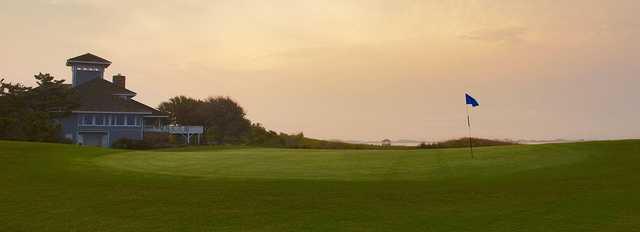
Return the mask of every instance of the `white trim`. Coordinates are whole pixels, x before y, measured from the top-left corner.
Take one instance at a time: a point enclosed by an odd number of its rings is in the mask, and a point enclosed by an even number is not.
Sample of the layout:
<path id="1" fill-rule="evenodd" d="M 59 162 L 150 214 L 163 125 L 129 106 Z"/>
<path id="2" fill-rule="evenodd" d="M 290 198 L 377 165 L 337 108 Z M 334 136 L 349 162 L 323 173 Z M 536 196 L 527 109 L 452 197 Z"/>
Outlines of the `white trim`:
<path id="1" fill-rule="evenodd" d="M 142 117 L 147 118 L 164 118 L 169 117 L 168 115 L 164 116 L 158 115 L 146 115 Z"/>
<path id="2" fill-rule="evenodd" d="M 101 111 L 72 111 L 72 113 L 90 113 L 107 114 L 152 114 L 152 112 L 119 112 Z"/>

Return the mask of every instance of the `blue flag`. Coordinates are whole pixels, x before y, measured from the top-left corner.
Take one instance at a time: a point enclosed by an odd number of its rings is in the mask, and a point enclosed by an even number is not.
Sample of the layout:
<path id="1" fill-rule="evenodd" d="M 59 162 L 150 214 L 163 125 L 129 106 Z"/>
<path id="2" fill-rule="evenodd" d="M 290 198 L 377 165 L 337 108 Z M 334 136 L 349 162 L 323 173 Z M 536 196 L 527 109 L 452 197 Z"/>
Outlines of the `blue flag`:
<path id="1" fill-rule="evenodd" d="M 465 94 L 466 104 L 471 105 L 474 107 L 480 106 L 479 105 L 478 101 L 469 95 L 467 94 Z"/>

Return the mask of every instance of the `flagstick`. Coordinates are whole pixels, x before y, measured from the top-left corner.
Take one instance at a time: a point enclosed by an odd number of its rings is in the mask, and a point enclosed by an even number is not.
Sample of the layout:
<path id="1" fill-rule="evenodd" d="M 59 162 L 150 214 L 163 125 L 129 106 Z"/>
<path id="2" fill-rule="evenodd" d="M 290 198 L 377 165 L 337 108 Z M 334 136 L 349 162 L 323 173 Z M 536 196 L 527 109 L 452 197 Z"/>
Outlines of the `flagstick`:
<path id="1" fill-rule="evenodd" d="M 474 159 L 473 145 L 472 143 L 471 130 L 470 117 L 469 110 L 469 106 L 467 103 L 466 108 L 467 116 L 468 130 L 469 146 L 472 159 Z"/>

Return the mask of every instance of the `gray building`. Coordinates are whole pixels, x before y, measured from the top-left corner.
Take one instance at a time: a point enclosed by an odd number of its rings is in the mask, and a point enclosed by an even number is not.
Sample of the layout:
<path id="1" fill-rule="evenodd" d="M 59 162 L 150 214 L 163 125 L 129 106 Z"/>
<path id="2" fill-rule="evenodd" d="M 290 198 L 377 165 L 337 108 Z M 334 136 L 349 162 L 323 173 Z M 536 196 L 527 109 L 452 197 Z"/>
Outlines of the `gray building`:
<path id="1" fill-rule="evenodd" d="M 111 65 L 110 61 L 89 53 L 66 60 L 66 65 L 72 68 L 72 82 L 71 87 L 75 89 L 79 96 L 80 106 L 74 110 L 70 116 L 57 120 L 61 123 L 63 136 L 79 144 L 108 147 L 116 141 L 123 138 L 127 139 L 140 140 L 144 138 L 145 130 L 151 130 L 155 132 L 162 131 L 162 122 L 169 116 L 159 111 L 135 100 L 136 93 L 126 88 L 126 77 L 119 74 L 114 76 L 111 82 L 104 79 L 104 71 Z"/>

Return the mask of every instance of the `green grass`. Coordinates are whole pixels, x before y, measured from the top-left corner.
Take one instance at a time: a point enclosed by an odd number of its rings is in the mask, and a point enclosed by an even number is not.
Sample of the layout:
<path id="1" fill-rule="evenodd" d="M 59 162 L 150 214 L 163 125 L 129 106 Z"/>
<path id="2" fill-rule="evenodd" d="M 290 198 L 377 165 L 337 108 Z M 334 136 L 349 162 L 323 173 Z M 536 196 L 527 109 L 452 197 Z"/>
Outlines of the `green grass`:
<path id="1" fill-rule="evenodd" d="M 479 148 L 476 152 L 476 159 L 471 159 L 465 149 L 421 150 L 302 150 L 250 148 L 165 150 L 161 151 L 128 151 L 49 144 L 0 141 L 0 231 L 546 231 L 640 231 L 640 140 L 621 141 L 544 145 L 527 145 Z"/>

